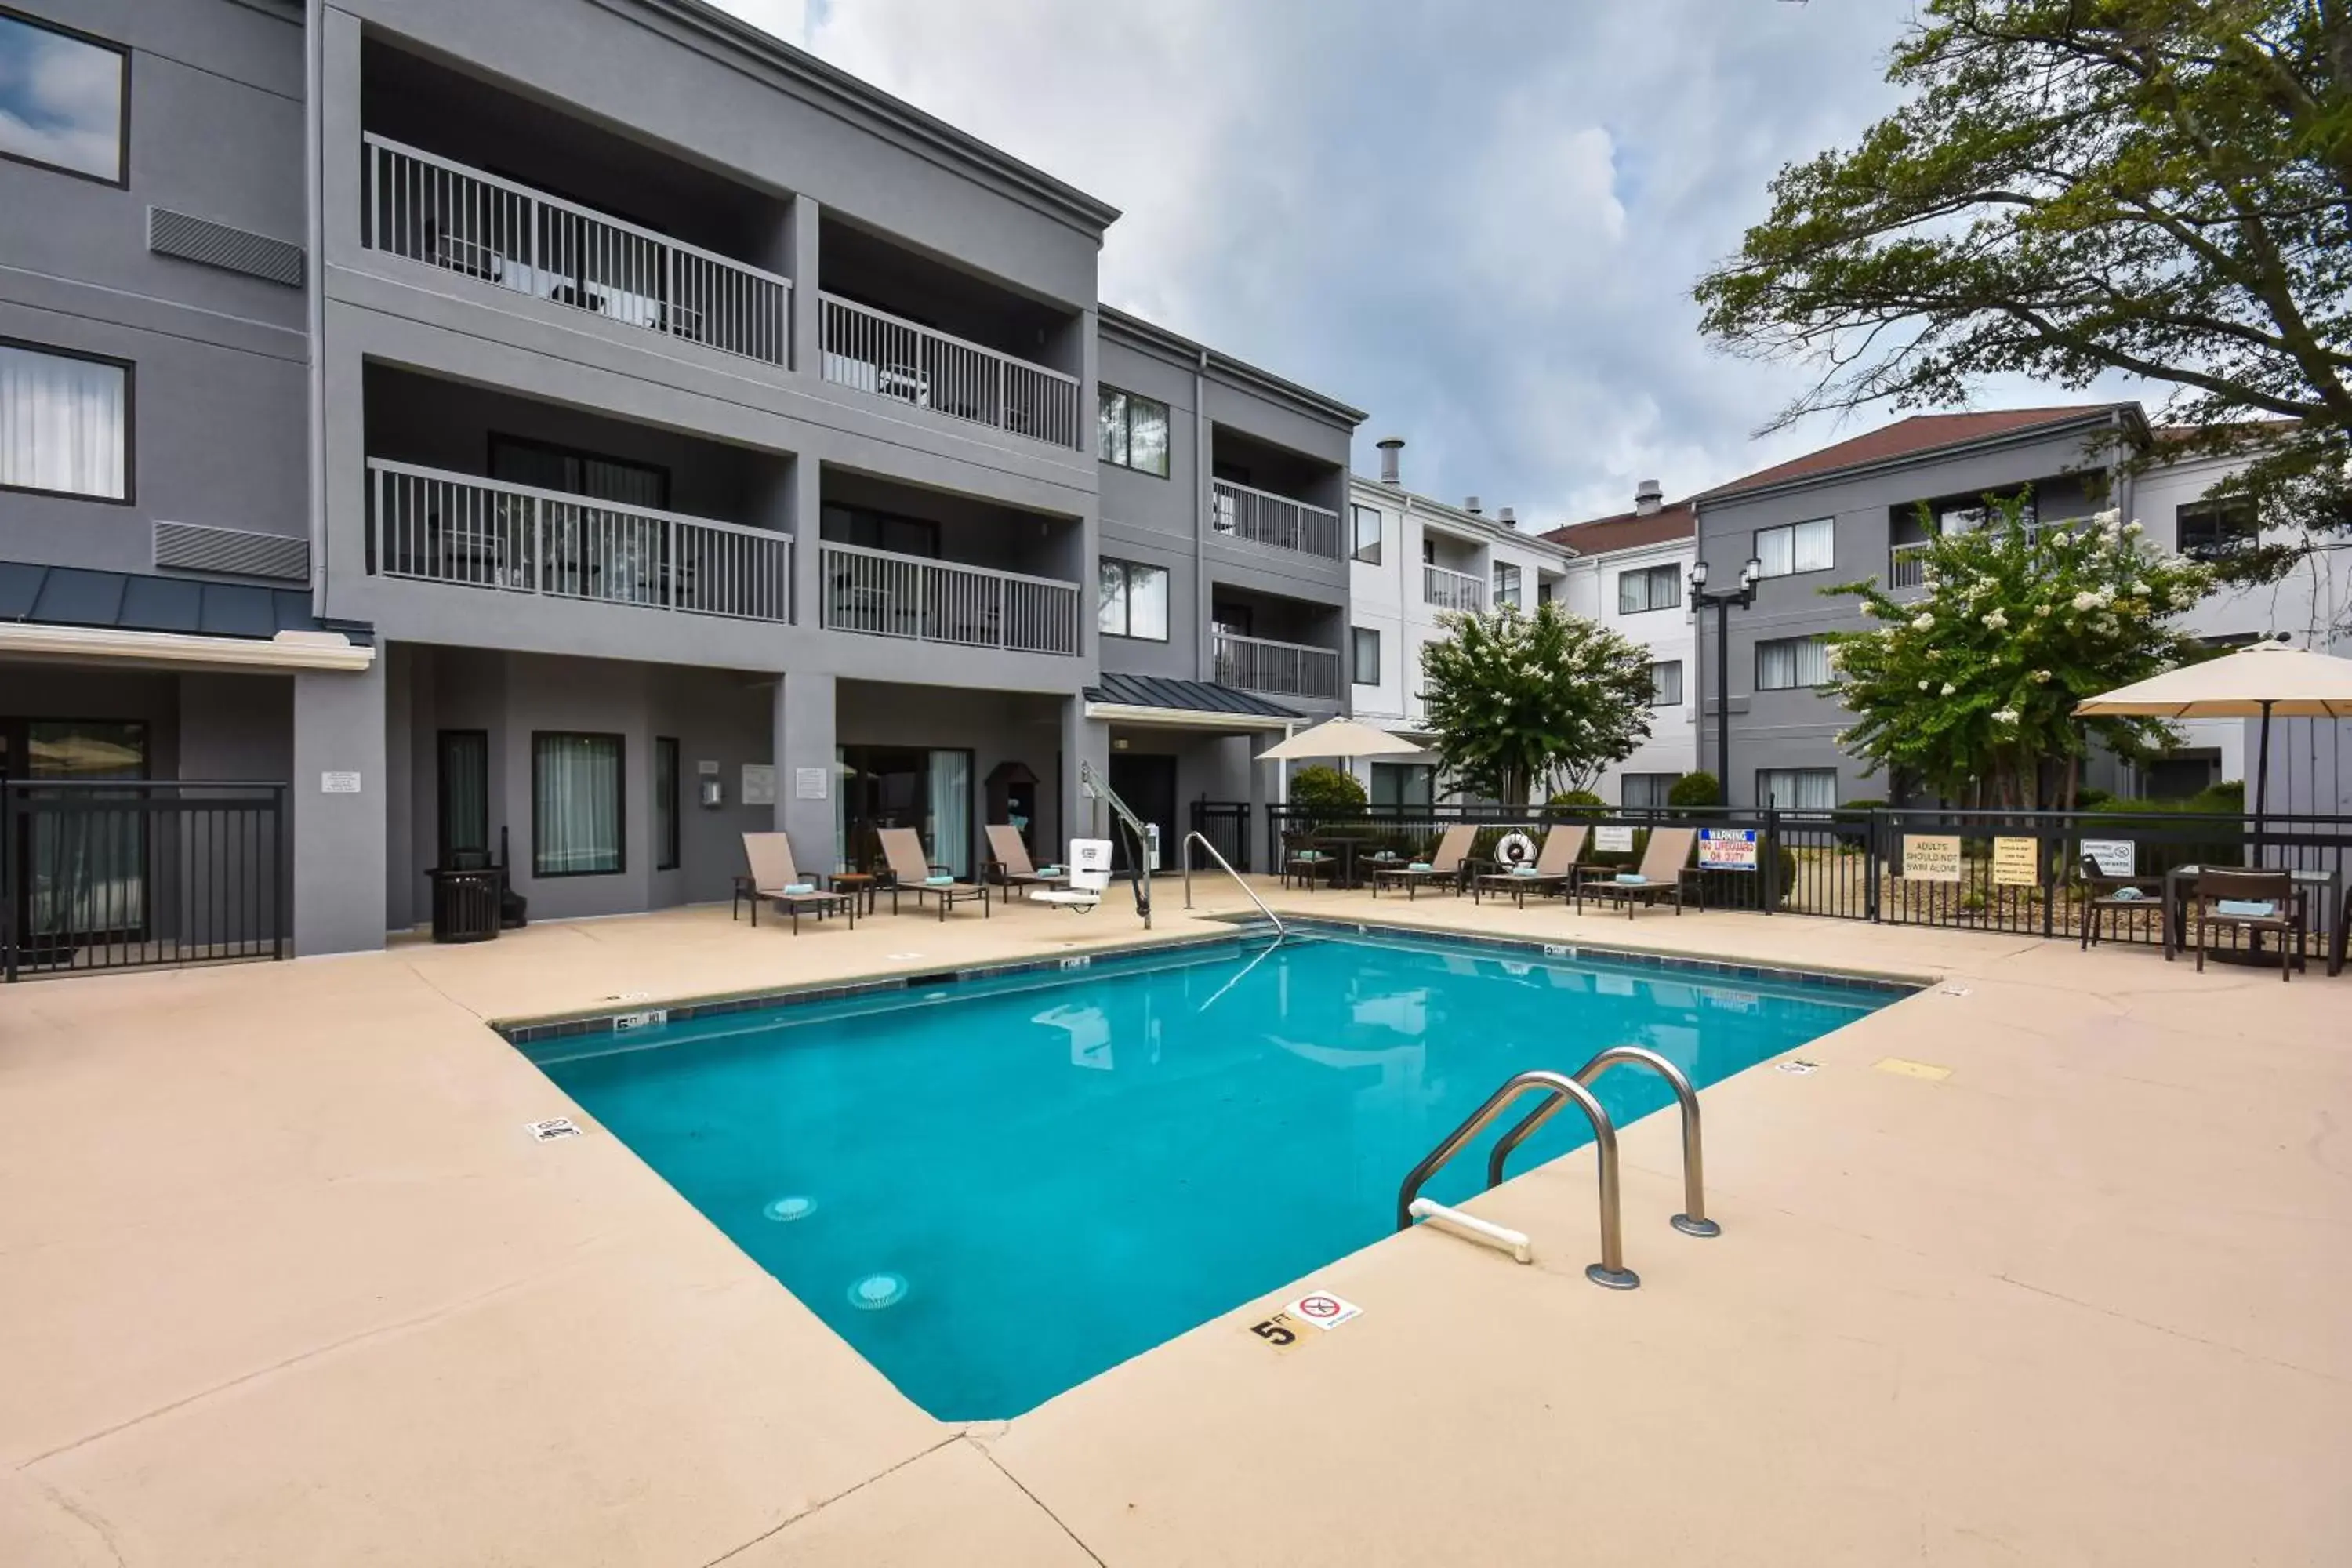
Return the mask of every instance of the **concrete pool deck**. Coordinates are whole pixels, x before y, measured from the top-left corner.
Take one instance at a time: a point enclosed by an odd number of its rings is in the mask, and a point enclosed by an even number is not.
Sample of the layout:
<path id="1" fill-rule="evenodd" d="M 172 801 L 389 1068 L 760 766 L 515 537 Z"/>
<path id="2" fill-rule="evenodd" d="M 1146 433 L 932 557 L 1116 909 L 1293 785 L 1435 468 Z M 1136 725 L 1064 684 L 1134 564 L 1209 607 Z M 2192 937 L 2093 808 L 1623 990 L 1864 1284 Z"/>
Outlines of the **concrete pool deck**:
<path id="1" fill-rule="evenodd" d="M 1756 914 L 1612 915 L 1293 891 L 1278 906 L 1314 914 L 1942 980 L 1803 1049 L 1811 1074 L 1750 1070 L 1706 1089 L 1713 1242 L 1678 1237 L 1675 1124 L 1653 1116 L 1625 1132 L 1628 1295 L 1584 1282 L 1595 1247 L 1590 1151 L 1534 1170 L 1473 1205 L 1535 1237 L 1534 1267 L 1424 1230 L 1380 1242 L 1310 1277 L 1365 1307 L 1361 1319 L 1282 1352 L 1246 1333 L 1275 1292 L 1008 1422 L 960 1428 L 920 1413 L 611 1137 L 531 1142 L 526 1122 L 578 1111 L 482 1022 L 1127 943 L 1141 934 L 1125 910 L 880 917 L 848 931 L 730 925 L 724 908 L 540 927 L 482 945 L 0 987 L 0 1564 L 1054 1564 L 1554 1563 L 2326 1564 L 2352 1560 L 2352 979 L 2166 963 L 2152 951 Z M 1160 935 L 1198 930 L 1163 883 Z"/>

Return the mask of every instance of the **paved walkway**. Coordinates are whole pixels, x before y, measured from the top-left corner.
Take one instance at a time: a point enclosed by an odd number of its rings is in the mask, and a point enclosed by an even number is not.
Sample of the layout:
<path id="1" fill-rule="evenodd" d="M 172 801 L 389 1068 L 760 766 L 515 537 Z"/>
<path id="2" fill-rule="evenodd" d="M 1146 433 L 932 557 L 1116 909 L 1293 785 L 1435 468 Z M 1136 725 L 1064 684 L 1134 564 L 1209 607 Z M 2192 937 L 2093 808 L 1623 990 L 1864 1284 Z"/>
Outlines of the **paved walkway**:
<path id="1" fill-rule="evenodd" d="M 880 918 L 851 932 L 730 925 L 724 909 L 540 928 L 481 947 L 25 984 L 0 994 L 0 1564 L 919 1564 L 1436 1563 L 2338 1563 L 2352 1560 L 2352 1344 L 2341 1307 L 2352 1287 L 2352 983 L 2166 963 L 2148 952 L 1747 914 L 1611 917 L 1324 893 L 1288 896 L 1298 910 L 1938 977 L 1944 984 L 1805 1047 L 1813 1074 L 1751 1070 L 1706 1089 L 1714 1243 L 1675 1237 L 1675 1124 L 1653 1116 L 1626 1133 L 1628 1256 L 1645 1283 L 1627 1296 L 1591 1289 L 1590 1152 L 1532 1171 L 1476 1205 L 1538 1237 L 1535 1268 L 1426 1231 L 1383 1241 L 1313 1276 L 1367 1308 L 1348 1328 L 1279 1354 L 1245 1333 L 1252 1303 L 1011 1422 L 961 1429 L 919 1413 L 611 1137 L 532 1143 L 523 1124 L 572 1108 L 481 1021 L 1133 940 L 1124 913 Z"/>

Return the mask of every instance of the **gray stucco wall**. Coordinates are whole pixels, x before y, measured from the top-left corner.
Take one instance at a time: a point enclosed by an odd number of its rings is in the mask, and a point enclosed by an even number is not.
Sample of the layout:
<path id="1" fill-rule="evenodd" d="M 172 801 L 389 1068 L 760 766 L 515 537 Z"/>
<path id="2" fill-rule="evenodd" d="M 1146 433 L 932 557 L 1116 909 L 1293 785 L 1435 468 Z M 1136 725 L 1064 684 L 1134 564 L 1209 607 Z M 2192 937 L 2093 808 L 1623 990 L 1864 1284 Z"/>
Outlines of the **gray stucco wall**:
<path id="1" fill-rule="evenodd" d="M 1891 510 L 1938 498 L 2012 493 L 2028 481 L 2037 481 L 2044 515 L 2063 518 L 2090 505 L 2080 468 L 2087 461 L 2082 435 L 2078 432 L 2008 443 L 1868 473 L 1699 504 L 1697 556 L 1709 563 L 1713 586 L 1733 585 L 1759 531 L 1828 516 L 1835 519 L 1835 557 L 1832 569 L 1762 580 L 1752 607 L 1728 611 L 1732 775 L 1724 781 L 1731 805 L 1753 805 L 1759 769 L 1835 767 L 1839 798 L 1885 798 L 1889 781 L 1864 772 L 1835 742 L 1851 717 L 1843 705 L 1811 689 L 1757 690 L 1757 643 L 1864 626 L 1857 599 L 1822 594 L 1830 585 L 1874 576 L 1885 582 L 1895 533 Z M 1696 672 L 1703 697 L 1699 719 L 1699 766 L 1722 775 L 1717 749 L 1717 612 L 1709 610 L 1698 616 Z"/>
<path id="2" fill-rule="evenodd" d="M 131 47 L 129 184 L 124 189 L 16 163 L 0 165 L 0 337 L 132 363 L 131 503 L 0 493 L 0 559 L 141 571 L 152 569 L 152 521 L 162 519 L 299 536 L 306 531 L 303 294 L 294 288 L 149 252 L 146 212 L 154 205 L 299 244 L 303 237 L 301 100 L 303 68 L 299 13 L 209 0 L 159 5 L 126 0 L 40 0 L 40 16 Z"/>

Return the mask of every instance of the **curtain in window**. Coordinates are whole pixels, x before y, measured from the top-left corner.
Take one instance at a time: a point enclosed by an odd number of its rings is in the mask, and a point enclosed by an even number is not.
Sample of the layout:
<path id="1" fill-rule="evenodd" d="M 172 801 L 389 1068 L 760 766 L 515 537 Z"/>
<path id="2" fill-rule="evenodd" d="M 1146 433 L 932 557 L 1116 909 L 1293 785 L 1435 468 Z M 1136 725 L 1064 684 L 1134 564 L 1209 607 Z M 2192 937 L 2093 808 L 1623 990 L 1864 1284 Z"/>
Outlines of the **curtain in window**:
<path id="1" fill-rule="evenodd" d="M 0 484 L 114 500 L 127 499 L 127 375 L 121 366 L 0 345 Z"/>
<path id="2" fill-rule="evenodd" d="M 488 863 L 488 738 L 486 732 L 447 731 L 439 733 L 438 783 L 440 852 L 444 867 L 478 867 Z"/>
<path id="3" fill-rule="evenodd" d="M 623 868 L 621 806 L 622 737 L 613 735 L 545 733 L 534 735 L 534 873 L 541 877 L 617 872 Z"/>
<path id="4" fill-rule="evenodd" d="M 1834 549 L 1834 520 L 1822 519 L 1797 524 L 1793 531 L 1793 571 L 1808 572 L 1830 569 L 1833 563 Z"/>
<path id="5" fill-rule="evenodd" d="M 1168 573 L 1162 568 L 1129 563 L 1127 567 L 1129 606 L 1128 636 L 1138 638 L 1165 640 L 1168 636 Z"/>
<path id="6" fill-rule="evenodd" d="M 1670 805 L 1669 795 L 1672 787 L 1681 775 L 1670 773 L 1625 773 L 1621 778 L 1621 802 L 1626 807 L 1663 807 Z"/>
<path id="7" fill-rule="evenodd" d="M 928 846 L 932 861 L 965 876 L 970 870 L 971 810 L 970 754 L 961 750 L 929 752 L 929 785 L 931 826 Z"/>
<path id="8" fill-rule="evenodd" d="M 1166 405 L 1146 398 L 1129 397 L 1129 466 L 1137 470 L 1165 478 L 1168 470 L 1169 434 L 1169 412 Z"/>
<path id="9" fill-rule="evenodd" d="M 1104 558 L 1098 562 L 1098 630 L 1106 635 L 1125 636 L 1128 632 L 1128 581 L 1124 563 Z"/>
<path id="10" fill-rule="evenodd" d="M 1804 810 L 1832 810 L 1836 806 L 1837 777 L 1834 769 L 1796 769 L 1792 770 L 1761 770 L 1759 774 L 1759 795 L 1766 805 L 1781 809 Z"/>
<path id="11" fill-rule="evenodd" d="M 1766 690 L 1823 685 L 1828 679 L 1827 644 L 1817 637 L 1769 640 L 1758 644 L 1758 686 Z"/>
<path id="12" fill-rule="evenodd" d="M 847 759 L 845 749 L 837 746 L 833 793 L 834 815 L 834 867 L 844 870 L 852 869 L 855 866 L 847 852 L 848 796 L 858 776 Z"/>

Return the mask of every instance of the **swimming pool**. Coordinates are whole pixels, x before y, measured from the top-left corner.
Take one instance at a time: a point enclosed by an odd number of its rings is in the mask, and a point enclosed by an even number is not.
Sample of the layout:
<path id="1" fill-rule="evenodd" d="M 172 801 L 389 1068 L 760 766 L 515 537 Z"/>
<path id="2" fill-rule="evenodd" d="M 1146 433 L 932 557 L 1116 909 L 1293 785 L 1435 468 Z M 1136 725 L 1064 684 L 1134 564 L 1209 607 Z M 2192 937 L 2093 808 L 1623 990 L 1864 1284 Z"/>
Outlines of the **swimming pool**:
<path id="1" fill-rule="evenodd" d="M 1399 935 L 1349 935 L 1235 942 L 1097 960 L 1076 971 L 1003 974 L 523 1044 L 544 1071 L 920 1405 L 944 1420 L 1012 1416 L 1127 1358 L 1390 1233 L 1403 1173 L 1507 1077 L 1530 1067 L 1572 1070 L 1604 1046 L 1638 1043 L 1668 1057 L 1700 1086 L 1798 1047 L 1895 998 L 1895 989 L 1721 974 Z M 1620 1126 L 1672 1102 L 1655 1076 L 1620 1070 L 1595 1087 Z M 1556 1117 L 1512 1163 L 1520 1171 L 1590 1140 L 1580 1118 Z M 1441 1202 L 1467 1197 L 1483 1180 L 1485 1138 L 1429 1185 Z M 1544 1242 L 1581 1250 L 1592 1245 L 1591 1210 L 1580 1205 Z"/>

